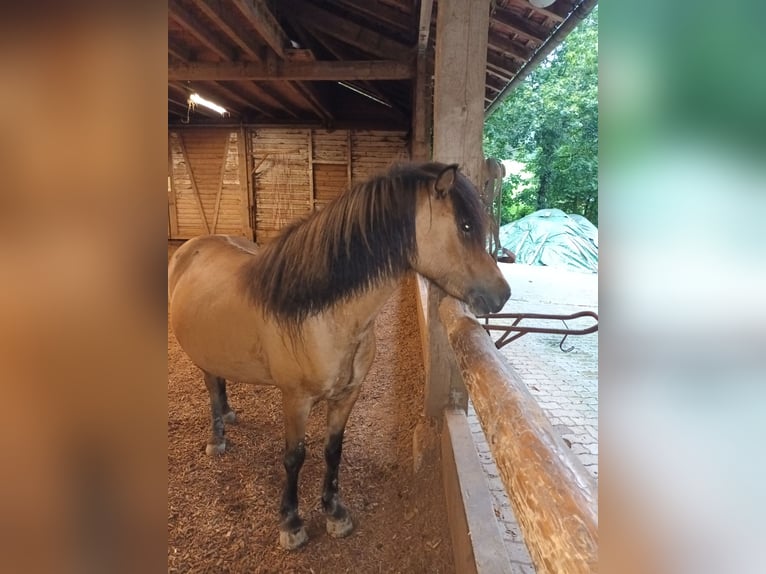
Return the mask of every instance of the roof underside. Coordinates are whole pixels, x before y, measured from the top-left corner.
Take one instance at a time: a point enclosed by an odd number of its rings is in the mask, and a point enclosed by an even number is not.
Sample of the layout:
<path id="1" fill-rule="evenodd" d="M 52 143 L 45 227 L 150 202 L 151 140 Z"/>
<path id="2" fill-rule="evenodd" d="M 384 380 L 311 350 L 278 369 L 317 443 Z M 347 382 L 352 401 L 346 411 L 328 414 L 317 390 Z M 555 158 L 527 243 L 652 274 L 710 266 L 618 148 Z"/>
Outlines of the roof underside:
<path id="1" fill-rule="evenodd" d="M 411 123 L 415 55 L 426 40 L 432 49 L 439 3 L 422 0 L 169 0 L 168 33 L 168 112 L 169 124 L 235 122 L 271 124 L 316 124 L 330 126 L 376 126 L 408 129 Z M 492 5 L 489 25 L 484 110 L 503 97 L 516 76 L 536 65 L 535 55 L 563 22 L 577 18 L 573 12 L 581 0 L 557 0 L 545 9 L 533 7 L 527 0 L 496 0 Z M 193 91 L 217 102 L 230 111 L 227 119 L 200 106 L 189 111 L 187 99 Z"/>

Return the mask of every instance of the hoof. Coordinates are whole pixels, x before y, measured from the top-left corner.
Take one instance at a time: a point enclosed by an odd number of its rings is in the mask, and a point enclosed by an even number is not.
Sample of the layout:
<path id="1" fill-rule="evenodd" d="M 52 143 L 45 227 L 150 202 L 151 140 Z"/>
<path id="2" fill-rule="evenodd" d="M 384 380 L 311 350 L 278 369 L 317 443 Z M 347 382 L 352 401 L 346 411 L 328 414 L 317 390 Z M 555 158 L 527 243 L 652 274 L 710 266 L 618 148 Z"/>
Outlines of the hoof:
<path id="1" fill-rule="evenodd" d="M 340 538 L 348 536 L 353 531 L 354 527 L 353 521 L 351 520 L 350 515 L 346 514 L 344 517 L 339 519 L 328 517 L 326 523 L 327 534 L 335 538 Z"/>
<path id="2" fill-rule="evenodd" d="M 282 548 L 286 550 L 294 550 L 299 548 L 305 544 L 309 539 L 304 526 L 301 526 L 296 532 L 284 531 L 280 531 L 279 536 L 279 543 Z"/>
<path id="3" fill-rule="evenodd" d="M 214 456 L 224 454 L 226 447 L 225 439 L 223 442 L 215 444 L 207 444 L 206 449 L 206 454 L 209 456 Z"/>
<path id="4" fill-rule="evenodd" d="M 224 422 L 229 424 L 231 423 L 235 423 L 237 419 L 236 415 L 234 411 L 229 411 L 223 415 L 223 420 Z"/>

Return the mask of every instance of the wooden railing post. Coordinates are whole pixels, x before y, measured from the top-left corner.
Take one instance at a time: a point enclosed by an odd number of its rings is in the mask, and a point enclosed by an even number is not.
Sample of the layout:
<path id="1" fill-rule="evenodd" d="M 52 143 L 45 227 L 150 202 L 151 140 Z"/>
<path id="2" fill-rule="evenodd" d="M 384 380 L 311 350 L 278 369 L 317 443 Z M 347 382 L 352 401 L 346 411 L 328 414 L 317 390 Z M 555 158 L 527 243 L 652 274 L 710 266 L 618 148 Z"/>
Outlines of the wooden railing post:
<path id="1" fill-rule="evenodd" d="M 425 401 L 424 410 L 427 417 L 440 418 L 447 407 L 467 409 L 467 396 L 458 367 L 448 341 L 446 332 L 439 318 L 439 304 L 446 295 L 443 290 L 424 277 L 417 275 L 417 291 L 420 302 L 419 309 L 419 316 L 425 375 Z"/>

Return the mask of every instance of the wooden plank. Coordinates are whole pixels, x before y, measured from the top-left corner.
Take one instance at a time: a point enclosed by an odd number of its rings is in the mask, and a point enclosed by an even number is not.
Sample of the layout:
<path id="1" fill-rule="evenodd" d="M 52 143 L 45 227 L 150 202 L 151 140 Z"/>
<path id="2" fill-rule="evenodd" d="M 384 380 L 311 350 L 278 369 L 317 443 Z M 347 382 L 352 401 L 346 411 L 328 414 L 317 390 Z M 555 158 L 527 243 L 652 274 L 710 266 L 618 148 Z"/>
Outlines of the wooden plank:
<path id="1" fill-rule="evenodd" d="M 175 239 L 178 235 L 178 215 L 176 209 L 176 197 L 172 158 L 172 143 L 170 137 L 168 137 L 168 164 L 169 186 L 168 209 L 169 215 L 170 237 Z"/>
<path id="2" fill-rule="evenodd" d="M 209 234 L 210 230 L 205 213 L 191 164 L 188 157 L 183 135 L 180 131 L 178 134 L 180 147 L 183 159 L 187 168 L 188 173 L 193 195 L 196 201 L 201 219 L 204 225 L 205 232 Z"/>
<path id="3" fill-rule="evenodd" d="M 444 414 L 445 425 L 442 431 L 441 451 L 442 455 L 442 469 L 447 512 L 455 561 L 455 571 L 459 574 L 506 574 L 511 572 L 511 567 L 492 504 L 492 495 L 489 490 L 485 474 L 475 446 L 465 413 L 461 410 L 447 410 Z"/>
<path id="4" fill-rule="evenodd" d="M 426 51 L 428 45 L 431 26 L 432 14 L 433 0 L 421 0 L 419 24 L 418 49 L 419 54 Z"/>
<path id="5" fill-rule="evenodd" d="M 215 205 L 212 229 L 212 233 L 216 233 L 219 215 L 219 212 L 224 185 L 224 179 L 226 168 L 227 158 L 230 146 L 229 135 L 225 139 L 224 150 L 219 175 L 218 186 Z"/>
<path id="6" fill-rule="evenodd" d="M 314 173 L 313 144 L 314 131 L 309 129 L 308 136 L 308 156 L 309 160 L 308 164 L 309 174 L 309 201 L 310 209 L 314 210 L 316 207 L 315 178 Z"/>
<path id="7" fill-rule="evenodd" d="M 359 61 L 270 61 L 266 63 L 246 62 L 227 62 L 215 63 L 199 62 L 185 63 L 181 62 L 168 64 L 168 81 L 237 80 L 273 80 L 277 79 L 290 80 L 325 81 L 374 80 L 402 80 L 414 77 L 415 71 L 412 63 L 389 60 L 363 60 Z"/>
<path id="8" fill-rule="evenodd" d="M 463 381 L 469 393 L 535 565 L 539 574 L 591 574 L 598 570 L 598 493 L 595 481 L 553 428 L 543 411 L 513 368 L 502 359 L 485 331 L 464 304 L 447 296 L 440 305 L 440 317 L 447 330 L 449 342 L 459 365 Z"/>
<path id="9" fill-rule="evenodd" d="M 251 155 L 249 152 L 249 140 L 247 131 L 244 127 L 240 127 L 238 137 L 238 160 L 240 187 L 240 218 L 242 226 L 242 232 L 245 237 L 254 241 L 253 228 L 251 220 L 252 191 L 250 161 Z"/>

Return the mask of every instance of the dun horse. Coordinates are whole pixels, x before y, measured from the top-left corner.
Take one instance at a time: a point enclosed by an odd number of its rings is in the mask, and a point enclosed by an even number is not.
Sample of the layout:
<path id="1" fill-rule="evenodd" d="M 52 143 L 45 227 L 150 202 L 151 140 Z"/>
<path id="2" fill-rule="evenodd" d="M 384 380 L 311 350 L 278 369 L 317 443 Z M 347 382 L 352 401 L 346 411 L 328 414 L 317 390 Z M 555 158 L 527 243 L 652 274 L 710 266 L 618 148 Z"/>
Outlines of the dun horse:
<path id="1" fill-rule="evenodd" d="M 490 255 L 484 250 L 488 219 L 476 189 L 455 165 L 428 163 L 400 165 L 349 190 L 324 209 L 285 229 L 273 242 L 261 247 L 240 237 L 204 236 L 190 240 L 177 250 L 168 266 L 171 321 L 177 340 L 194 363 L 202 370 L 211 401 L 212 435 L 205 450 L 211 455 L 225 451 L 224 425 L 237 419 L 227 401 L 226 380 L 277 386 L 282 390 L 286 444 L 283 462 L 287 477 L 281 501 L 280 544 L 287 549 L 297 548 L 308 540 L 298 509 L 298 475 L 305 459 L 304 433 L 310 410 L 318 400 L 327 400 L 326 470 L 322 498 L 328 534 L 335 537 L 347 536 L 354 526 L 339 496 L 338 473 L 345 425 L 375 354 L 374 320 L 404 274 L 413 268 L 452 295 L 468 303 L 476 313 L 498 312 L 510 296 L 510 288 Z"/>

